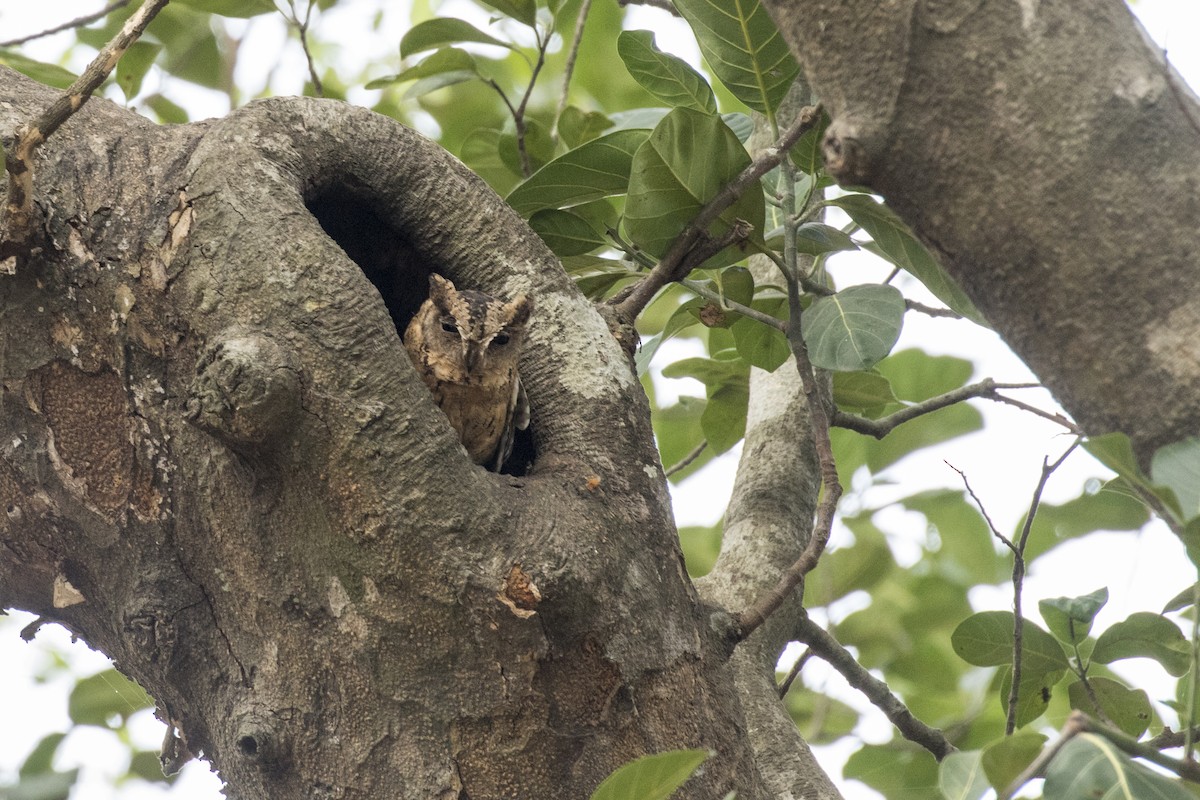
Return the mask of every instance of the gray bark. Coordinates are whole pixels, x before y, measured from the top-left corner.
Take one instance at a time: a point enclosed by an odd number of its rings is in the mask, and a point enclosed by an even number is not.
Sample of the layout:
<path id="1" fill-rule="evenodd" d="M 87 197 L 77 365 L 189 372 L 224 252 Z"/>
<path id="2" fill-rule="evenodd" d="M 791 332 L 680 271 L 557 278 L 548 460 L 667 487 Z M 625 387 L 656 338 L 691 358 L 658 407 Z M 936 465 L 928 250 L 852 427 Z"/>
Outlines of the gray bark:
<path id="1" fill-rule="evenodd" d="M 638 755 L 686 746 L 715 752 L 686 790 L 694 798 L 770 796 L 753 758 L 727 652 L 684 572 L 645 399 L 620 347 L 535 236 L 483 183 L 440 149 L 389 119 L 335 102 L 293 99 L 257 102 L 219 121 L 160 128 L 94 99 L 41 149 L 35 177 L 40 249 L 15 276 L 0 281 L 0 607 L 25 608 L 71 629 L 145 687 L 196 750 L 213 762 L 234 798 L 584 798 L 612 770 Z M 465 286 L 507 295 L 528 291 L 537 305 L 521 367 L 533 410 L 533 470 L 524 478 L 492 474 L 472 465 L 405 357 L 397 331 L 420 300 L 431 268 Z M 0 130 L 9 131 L 49 101 L 50 91 L 0 68 Z"/>
<path id="2" fill-rule="evenodd" d="M 1034 0 L 852 0 L 764 0 L 834 120 L 826 141 L 826 155 L 841 180 L 877 190 L 935 253 L 993 325 L 1088 432 L 1126 431 L 1144 460 L 1158 447 L 1200 430 L 1200 333 L 1197 207 L 1200 183 L 1200 115 L 1195 98 L 1147 38 L 1123 2 L 1047 3 Z"/>

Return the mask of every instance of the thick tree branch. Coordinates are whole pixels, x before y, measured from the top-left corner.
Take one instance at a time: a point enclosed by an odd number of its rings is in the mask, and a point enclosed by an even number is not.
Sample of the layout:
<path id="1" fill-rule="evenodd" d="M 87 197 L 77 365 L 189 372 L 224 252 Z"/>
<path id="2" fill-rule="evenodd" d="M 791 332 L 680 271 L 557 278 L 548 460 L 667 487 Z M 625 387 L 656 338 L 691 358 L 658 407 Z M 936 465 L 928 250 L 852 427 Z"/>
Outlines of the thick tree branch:
<path id="1" fill-rule="evenodd" d="M 751 164 L 714 196 L 676 238 L 667 252 L 651 272 L 636 285 L 631 293 L 620 302 L 617 310 L 630 319 L 635 319 L 660 289 L 667 284 L 681 279 L 720 249 L 713 250 L 708 235 L 708 227 L 752 185 L 768 172 L 779 164 L 799 138 L 819 122 L 822 111 L 820 106 L 810 106 L 801 111 L 793 124 L 774 145 L 758 153 Z"/>
<path id="2" fill-rule="evenodd" d="M 15 140 L 5 164 L 9 177 L 9 185 L 4 212 L 4 224 L 0 230 L 0 273 L 14 273 L 32 239 L 33 159 L 38 148 L 73 114 L 87 102 L 91 95 L 109 75 L 129 46 L 138 39 L 144 30 L 169 0 L 148 0 L 126 21 L 121 30 L 100 52 L 79 77 L 60 97 L 32 122 L 19 126 L 15 134 Z"/>
<path id="3" fill-rule="evenodd" d="M 861 692 L 869 701 L 883 712 L 905 738 L 923 747 L 933 754 L 939 761 L 955 750 L 941 730 L 930 727 L 915 717 L 903 702 L 893 694 L 887 684 L 871 675 L 832 635 L 814 622 L 805 614 L 796 630 L 796 639 L 811 648 L 811 652 L 829 664 L 843 676 L 851 686 Z"/>

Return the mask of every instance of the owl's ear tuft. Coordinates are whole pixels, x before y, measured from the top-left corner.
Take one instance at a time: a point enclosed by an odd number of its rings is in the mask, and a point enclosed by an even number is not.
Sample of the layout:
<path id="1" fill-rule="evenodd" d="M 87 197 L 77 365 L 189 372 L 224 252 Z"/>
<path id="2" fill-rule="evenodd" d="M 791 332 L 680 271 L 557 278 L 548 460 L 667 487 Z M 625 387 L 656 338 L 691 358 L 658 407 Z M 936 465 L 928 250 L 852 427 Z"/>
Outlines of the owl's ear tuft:
<path id="1" fill-rule="evenodd" d="M 513 327 L 523 327 L 527 322 L 533 310 L 533 300 L 524 294 L 519 294 L 511 301 L 507 305 L 509 320 L 509 325 Z"/>
<path id="2" fill-rule="evenodd" d="M 445 313 L 448 313 L 451 302 L 456 290 L 454 284 L 449 280 L 435 273 L 429 274 L 429 287 L 430 291 L 429 298 L 433 301 L 435 305 Z"/>

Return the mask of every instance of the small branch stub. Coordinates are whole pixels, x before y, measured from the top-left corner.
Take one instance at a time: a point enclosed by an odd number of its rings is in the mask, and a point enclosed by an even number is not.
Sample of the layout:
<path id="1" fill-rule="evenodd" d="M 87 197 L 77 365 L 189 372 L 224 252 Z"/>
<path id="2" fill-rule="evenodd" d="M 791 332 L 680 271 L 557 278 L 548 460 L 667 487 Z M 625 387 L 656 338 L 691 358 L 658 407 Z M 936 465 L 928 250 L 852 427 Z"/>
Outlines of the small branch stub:
<path id="1" fill-rule="evenodd" d="M 527 619 L 536 614 L 536 609 L 542 598 L 540 591 L 529 575 L 524 572 L 520 563 L 515 563 L 505 580 L 503 588 L 497 597 L 500 601 L 510 608 L 514 615 Z"/>

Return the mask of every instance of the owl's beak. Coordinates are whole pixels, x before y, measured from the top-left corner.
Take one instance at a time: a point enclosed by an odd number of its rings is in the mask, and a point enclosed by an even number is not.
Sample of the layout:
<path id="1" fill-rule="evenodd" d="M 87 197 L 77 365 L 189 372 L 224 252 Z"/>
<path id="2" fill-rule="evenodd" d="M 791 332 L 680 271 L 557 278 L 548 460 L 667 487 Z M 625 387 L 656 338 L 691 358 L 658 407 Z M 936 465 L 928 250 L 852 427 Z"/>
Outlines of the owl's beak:
<path id="1" fill-rule="evenodd" d="M 464 360 L 469 374 L 475 374 L 484 363 L 486 352 L 486 348 L 480 341 L 463 341 L 464 349 Z"/>

